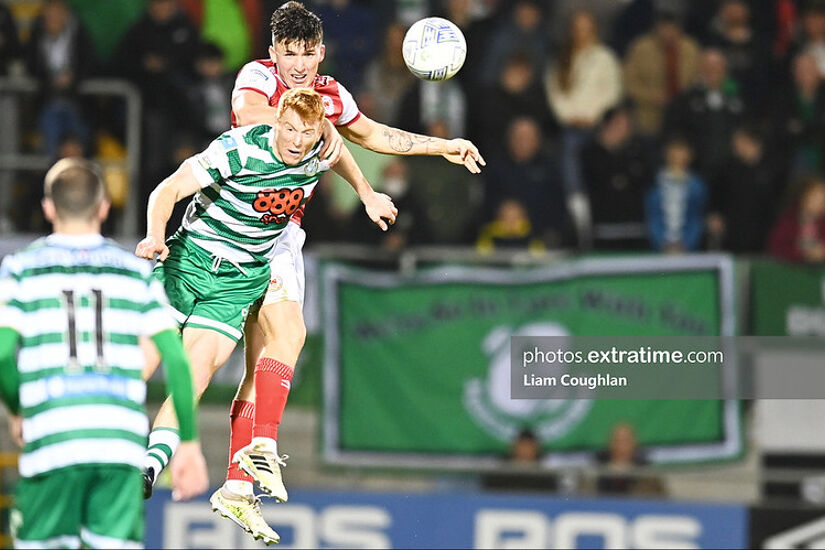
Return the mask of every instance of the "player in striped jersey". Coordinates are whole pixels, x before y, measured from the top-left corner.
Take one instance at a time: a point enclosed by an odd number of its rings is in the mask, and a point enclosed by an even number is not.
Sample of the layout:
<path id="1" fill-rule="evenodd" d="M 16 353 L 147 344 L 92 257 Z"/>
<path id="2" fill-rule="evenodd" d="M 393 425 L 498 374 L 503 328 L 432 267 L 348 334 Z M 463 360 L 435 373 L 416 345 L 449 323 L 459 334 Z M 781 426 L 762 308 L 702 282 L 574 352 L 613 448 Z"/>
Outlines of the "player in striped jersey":
<path id="1" fill-rule="evenodd" d="M 230 461 L 226 482 L 218 494 L 227 499 L 234 494 L 251 495 L 253 488 L 248 476 L 232 462 L 237 456 L 265 491 L 283 500 L 287 497 L 277 458 L 278 427 L 285 409 L 295 365 L 303 347 L 306 331 L 302 311 L 304 295 L 304 276 L 301 252 L 304 237 L 299 210 L 293 215 L 294 225 L 286 235 L 271 262 L 272 280 L 259 311 L 251 314 L 245 326 L 246 372 L 231 409 Z M 325 55 L 322 24 L 319 18 L 298 2 L 290 1 L 275 10 L 271 20 L 272 44 L 269 50 L 270 58 L 248 62 L 238 74 L 232 96 L 233 124 L 257 123 L 271 117 L 281 95 L 293 89 L 307 86 L 323 96 L 326 119 L 325 138 L 338 135 L 332 124 L 350 141 L 375 152 L 397 155 L 423 155 L 442 156 L 448 161 L 465 166 L 472 173 L 478 173 L 485 162 L 472 142 L 461 139 L 448 140 L 406 132 L 372 120 L 360 112 L 351 94 L 332 77 L 318 74 L 318 68 Z M 359 171 L 355 179 L 363 178 Z"/>
<path id="2" fill-rule="evenodd" d="M 59 161 L 46 175 L 43 213 L 53 224 L 55 233 L 4 259 L 0 268 L 0 396 L 14 415 L 22 415 L 22 450 L 16 507 L 10 516 L 16 548 L 139 548 L 143 542 L 142 466 L 148 423 L 144 408 L 145 384 L 140 376 L 146 359 L 140 345 L 141 338 L 150 338 L 165 361 L 183 442 L 177 450 L 172 473 L 176 498 L 189 498 L 206 490 L 208 481 L 205 464 L 196 436 L 195 409 L 189 365 L 173 320 L 165 309 L 166 298 L 160 284 L 151 278 L 151 266 L 100 235 L 100 226 L 109 210 L 101 177 L 91 164 L 77 158 Z"/>
<path id="3" fill-rule="evenodd" d="M 183 341 L 192 362 L 196 394 L 200 396 L 217 370 L 226 362 L 242 334 L 243 325 L 250 307 L 263 296 L 270 281 L 270 260 L 279 253 L 284 236 L 292 230 L 291 216 L 311 198 L 322 171 L 329 169 L 329 162 L 319 160 L 321 126 L 324 116 L 323 100 L 316 91 L 295 88 L 282 96 L 273 126 L 265 125 L 242 127 L 228 131 L 210 145 L 204 152 L 189 159 L 171 176 L 159 185 L 150 198 L 147 237 L 137 246 L 136 255 L 147 258 L 160 254 L 156 274 L 163 282 L 179 324 L 183 327 Z M 147 494 L 177 444 L 171 405 L 167 402 L 160 410 L 150 437 L 147 458 Z M 382 217 L 394 220 L 397 211 L 386 195 L 374 193 L 365 179 L 356 187 L 371 218 L 386 227 Z M 261 519 L 257 501 L 251 493 L 241 501 L 248 505 L 247 511 L 260 521 L 245 520 L 243 527 L 268 542 L 277 542 L 278 536 Z M 194 194 L 181 228 L 164 244 L 166 225 L 175 202 Z M 351 155 L 345 152 L 334 169 L 351 181 L 356 167 Z M 228 501 L 212 502 L 221 513 L 237 518 Z"/>

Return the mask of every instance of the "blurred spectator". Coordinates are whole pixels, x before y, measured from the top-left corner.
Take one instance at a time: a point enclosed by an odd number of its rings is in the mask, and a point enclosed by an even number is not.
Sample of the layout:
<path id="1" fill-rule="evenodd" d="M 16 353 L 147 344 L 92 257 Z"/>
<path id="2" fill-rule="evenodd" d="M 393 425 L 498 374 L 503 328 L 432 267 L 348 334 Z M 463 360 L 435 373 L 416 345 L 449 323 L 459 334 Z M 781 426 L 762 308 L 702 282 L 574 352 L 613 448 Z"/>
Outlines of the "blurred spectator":
<path id="1" fill-rule="evenodd" d="M 673 12 L 663 11 L 658 13 L 653 31 L 639 38 L 631 44 L 624 65 L 624 81 L 627 94 L 636 104 L 637 129 L 644 135 L 654 135 L 659 132 L 666 106 L 676 96 L 693 83 L 698 69 L 700 54 L 699 45 L 691 38 L 683 34 L 678 17 Z"/>
<path id="2" fill-rule="evenodd" d="M 644 219 L 644 193 L 652 178 L 652 166 L 645 147 L 635 135 L 631 111 L 624 105 L 608 111 L 605 115 L 594 140 L 587 144 L 582 150 L 581 161 L 585 185 L 588 191 L 596 248 L 643 248 L 646 242 Z"/>
<path id="3" fill-rule="evenodd" d="M 422 232 L 422 237 L 429 239 L 427 244 L 469 245 L 473 243 L 477 234 L 483 193 L 479 179 L 468 172 L 464 167 L 447 162 L 443 158 L 435 156 L 416 156 L 406 159 L 410 175 L 410 185 L 409 192 L 416 205 L 420 205 L 421 213 L 416 222 L 416 228 L 427 225 L 427 229 Z M 425 134 L 442 138 L 448 138 L 448 127 L 444 121 L 436 121 L 425 128 Z"/>
<path id="4" fill-rule="evenodd" d="M 692 151 L 688 142 L 682 138 L 673 137 L 665 145 L 665 165 L 656 177 L 654 186 L 648 191 L 645 201 L 645 209 L 649 235 L 654 249 L 668 253 L 678 253 L 697 250 L 701 243 L 707 198 L 707 187 L 700 177 L 690 171 Z"/>
<path id="5" fill-rule="evenodd" d="M 114 69 L 133 81 L 142 90 L 147 106 L 161 110 L 173 117 L 178 111 L 182 99 L 174 90 L 173 77 L 180 75 L 188 77 L 193 74 L 193 63 L 199 42 L 197 29 L 178 9 L 175 0 L 148 0 L 146 14 L 129 29 L 123 38 L 114 59 L 116 64 Z"/>
<path id="6" fill-rule="evenodd" d="M 565 187 L 569 193 L 582 190 L 582 180 L 579 162 L 579 151 L 606 110 L 612 107 L 621 99 L 622 89 L 620 65 L 611 51 L 600 42 L 595 19 L 589 11 L 578 11 L 573 14 L 570 21 L 569 33 L 556 64 L 547 76 L 546 83 L 549 103 L 562 128 L 562 167 Z"/>
<path id="7" fill-rule="evenodd" d="M 487 14 L 479 15 L 479 8 L 484 2 L 477 0 L 441 0 L 441 16 L 455 23 L 461 30 L 465 37 L 467 45 L 467 55 L 464 66 L 455 78 L 461 83 L 466 92 L 470 92 L 480 79 L 479 67 L 484 61 L 485 51 L 498 20 L 497 16 L 500 9 L 491 9 Z M 497 2 L 486 2 L 491 5 Z"/>
<path id="8" fill-rule="evenodd" d="M 518 249 L 529 250 L 535 253 L 539 253 L 545 250 L 543 242 L 536 238 L 533 228 L 524 205 L 518 199 L 507 198 L 499 205 L 495 219 L 482 227 L 476 245 L 477 250 L 482 253 L 489 253 L 497 249 Z"/>
<path id="9" fill-rule="evenodd" d="M 180 80 L 192 78 L 194 71 L 193 63 L 199 43 L 197 29 L 179 10 L 175 0 L 148 0 L 146 14 L 132 25 L 124 36 L 114 57 L 114 70 L 131 80 L 142 92 L 144 111 L 142 148 L 143 158 L 139 196 L 142 202 L 137 209 L 144 211 L 150 191 L 166 176 L 177 130 L 190 126 L 189 109 L 185 108 L 186 98 L 179 84 Z"/>
<path id="10" fill-rule="evenodd" d="M 380 30 L 373 10 L 359 3 L 348 0 L 330 0 L 313 11 L 323 20 L 324 32 L 324 41 L 327 47 L 326 58 L 321 74 L 336 74 L 336 80 L 353 90 L 360 91 L 364 70 L 378 48 Z"/>
<path id="11" fill-rule="evenodd" d="M 776 202 L 779 180 L 777 168 L 764 150 L 762 137 L 758 129 L 751 125 L 743 125 L 735 131 L 732 138 L 732 155 L 712 181 L 708 221 L 708 237 L 712 248 L 738 253 L 758 253 L 764 250 L 768 231 L 774 219 L 773 207 Z"/>
<path id="12" fill-rule="evenodd" d="M 379 57 L 372 60 L 366 69 L 364 81 L 363 92 L 369 94 L 374 104 L 374 118 L 392 126 L 398 125 L 399 117 L 398 111 L 400 100 L 415 83 L 415 78 L 407 68 L 403 58 L 402 50 L 406 27 L 398 23 L 392 23 L 386 30 L 383 49 Z"/>
<path id="13" fill-rule="evenodd" d="M 801 53 L 794 59 L 792 72 L 793 82 L 789 89 L 779 94 L 774 102 L 775 129 L 779 146 L 785 158 L 790 179 L 794 179 L 823 170 L 822 151 L 825 144 L 825 88 L 822 84 L 822 77 L 817 68 L 815 59 L 809 53 Z"/>
<path id="14" fill-rule="evenodd" d="M 42 13 L 35 22 L 27 48 L 27 71 L 40 82 L 40 103 L 39 128 L 43 138 L 43 149 L 48 156 L 55 158 L 62 139 L 70 133 L 87 144 L 90 131 L 82 115 L 79 100 L 76 93 L 79 82 L 93 72 L 95 67 L 95 56 L 91 40 L 81 23 L 63 0 L 48 0 L 44 3 Z"/>
<path id="15" fill-rule="evenodd" d="M 197 136 L 197 150 L 202 150 L 210 141 L 230 127 L 231 95 L 235 76 L 224 69 L 224 54 L 218 46 L 210 43 L 204 43 L 199 48 L 195 60 L 195 75 L 193 79 L 179 79 L 180 83 L 183 87 L 182 91 L 186 98 L 185 106 L 189 109 L 189 130 Z"/>
<path id="16" fill-rule="evenodd" d="M 398 251 L 410 245 L 430 242 L 429 226 L 426 222 L 426 214 L 416 195 L 412 193 L 409 169 L 405 159 L 397 157 L 386 165 L 380 179 L 374 183 L 376 190 L 388 194 L 400 212 L 396 222 L 387 232 L 382 232 L 365 214 L 363 208 L 356 208 L 352 214 L 353 239 L 359 243 L 378 245 L 385 250 Z"/>
<path id="17" fill-rule="evenodd" d="M 775 257 L 794 262 L 821 263 L 825 261 L 825 182 L 822 178 L 812 176 L 800 181 L 796 200 L 784 211 L 773 228 L 769 239 L 768 253 Z"/>
<path id="18" fill-rule="evenodd" d="M 478 67 L 480 84 L 484 86 L 490 86 L 496 81 L 500 68 L 511 56 L 519 51 L 528 52 L 531 57 L 535 73 L 539 75 L 547 63 L 546 51 L 550 48 L 546 30 L 543 24 L 543 8 L 541 4 L 533 0 L 520 0 L 513 5 L 511 15 L 492 33 L 487 37 L 488 47 L 484 49 L 484 53 Z"/>
<path id="19" fill-rule="evenodd" d="M 7 74 L 9 69 L 10 64 L 21 56 L 21 50 L 16 23 L 10 10 L 5 3 L 0 3 L 0 76 Z"/>
<path id="20" fill-rule="evenodd" d="M 634 428 L 629 423 L 618 423 L 612 428 L 607 449 L 599 453 L 597 457 L 605 466 L 609 473 L 598 476 L 597 489 L 599 493 L 616 494 L 628 494 L 661 495 L 664 491 L 660 480 L 654 477 L 634 475 L 632 470 L 649 464 L 643 451 L 639 448 L 638 439 Z"/>
<path id="21" fill-rule="evenodd" d="M 751 24 L 751 11 L 747 0 L 723 0 L 717 15 L 712 22 L 708 44 L 722 51 L 728 63 L 729 74 L 741 87 L 741 94 L 747 104 L 753 108 L 761 106 L 764 96 L 771 59 L 771 49 L 764 37 L 757 35 Z"/>
<path id="22" fill-rule="evenodd" d="M 552 158 L 543 147 L 541 129 L 533 118 L 521 117 L 514 120 L 506 129 L 507 143 L 504 154 L 491 157 L 486 172 L 487 191 L 485 195 L 486 215 L 492 218 L 505 198 L 515 198 L 527 207 L 528 216 L 535 233 L 548 247 L 556 248 L 569 243 L 569 221 L 566 208 L 566 194 Z"/>
<path id="23" fill-rule="evenodd" d="M 612 43 L 612 34 L 614 27 L 614 20 L 630 2 L 626 1 L 606 0 L 564 0 L 550 3 L 551 14 L 548 18 L 550 22 L 550 34 L 553 39 L 560 42 L 566 35 L 568 23 L 576 12 L 586 11 L 592 14 L 596 22 L 596 26 L 600 29 L 603 41 L 609 44 Z"/>
<path id="24" fill-rule="evenodd" d="M 426 127 L 436 123 L 446 123 L 447 133 L 444 137 L 448 139 L 466 135 L 467 113 L 467 101 L 463 88 L 454 80 L 435 82 L 417 80 L 407 91 L 398 107 L 399 127 L 416 133 L 427 134 Z"/>
<path id="25" fill-rule="evenodd" d="M 552 120 L 544 93 L 538 84 L 539 76 L 534 73 L 532 62 L 527 54 L 521 52 L 511 57 L 503 67 L 497 83 L 492 87 L 478 94 L 471 95 L 471 113 L 470 122 L 471 126 L 470 134 L 481 150 L 483 154 L 501 150 L 505 144 L 505 137 L 502 133 L 502 128 L 506 128 L 512 120 L 520 116 L 533 116 L 546 133 L 551 129 Z"/>
<path id="26" fill-rule="evenodd" d="M 670 104 L 666 114 L 665 130 L 668 135 L 682 135 L 687 138 L 696 156 L 696 166 L 703 177 L 708 179 L 727 157 L 730 149 L 730 141 L 733 130 L 741 121 L 745 106 L 739 95 L 737 84 L 729 78 L 727 71 L 727 63 L 722 53 L 714 49 L 707 49 L 702 53 L 699 80 Z"/>
<path id="27" fill-rule="evenodd" d="M 815 60 L 821 76 L 825 76 L 825 4 L 818 2 L 811 2 L 806 8 L 803 14 L 802 21 L 802 26 L 803 34 L 799 45 L 796 51 L 810 54 Z"/>
<path id="28" fill-rule="evenodd" d="M 539 439 L 533 431 L 528 428 L 524 428 L 513 441 L 511 445 L 509 458 L 512 463 L 527 464 L 536 463 L 540 462 L 542 453 Z"/>

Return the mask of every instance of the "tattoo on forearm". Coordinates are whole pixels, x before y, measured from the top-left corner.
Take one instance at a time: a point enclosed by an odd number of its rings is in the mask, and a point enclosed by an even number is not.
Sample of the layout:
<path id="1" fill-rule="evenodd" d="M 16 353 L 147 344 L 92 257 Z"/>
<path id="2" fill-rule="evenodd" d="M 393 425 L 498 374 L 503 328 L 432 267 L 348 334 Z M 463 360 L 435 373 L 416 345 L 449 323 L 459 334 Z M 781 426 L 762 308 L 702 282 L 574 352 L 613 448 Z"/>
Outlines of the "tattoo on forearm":
<path id="1" fill-rule="evenodd" d="M 435 138 L 411 133 L 395 129 L 385 129 L 383 133 L 387 139 L 391 149 L 396 152 L 401 153 L 411 153 L 416 145 L 423 145 L 425 149 L 423 153 L 428 155 L 431 145 L 435 142 Z"/>

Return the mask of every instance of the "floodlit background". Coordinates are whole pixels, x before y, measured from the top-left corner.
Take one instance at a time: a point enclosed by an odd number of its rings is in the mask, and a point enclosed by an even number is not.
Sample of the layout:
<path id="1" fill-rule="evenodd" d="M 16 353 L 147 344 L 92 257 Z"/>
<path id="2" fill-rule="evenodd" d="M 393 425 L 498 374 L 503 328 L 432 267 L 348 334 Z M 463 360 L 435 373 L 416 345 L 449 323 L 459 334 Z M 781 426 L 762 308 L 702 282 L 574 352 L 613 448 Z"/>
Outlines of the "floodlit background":
<path id="1" fill-rule="evenodd" d="M 372 185 L 393 197 L 402 214 L 387 235 L 374 229 L 347 184 L 327 175 L 305 216 L 308 342 L 300 360 L 279 443 L 291 457 L 285 475 L 290 504 L 266 504 L 263 511 L 287 547 L 763 547 L 815 547 L 825 541 L 825 440 L 822 401 L 530 401 L 509 399 L 511 336 L 825 336 L 825 31 L 825 2 L 818 0 L 331 0 L 306 2 L 324 21 L 327 56 L 319 72 L 332 75 L 352 92 L 364 115 L 408 131 L 474 140 L 489 164 L 478 177 L 439 158 L 393 158 L 350 147 Z M 229 126 L 230 96 L 236 71 L 248 60 L 267 57 L 269 16 L 281 0 L 0 0 L 0 258 L 48 231 L 39 209 L 44 171 L 58 158 L 81 155 L 101 162 L 114 209 L 105 231 L 131 248 L 144 234 L 146 199 L 155 185 Z M 205 499 L 178 505 L 161 489 L 147 504 L 148 547 L 255 547 L 235 525 L 212 514 Z M 427 15 L 442 15 L 459 25 L 468 40 L 467 62 L 456 78 L 439 84 L 417 81 L 404 67 L 401 45 L 407 26 Z M 229 405 L 243 365 L 237 352 L 204 398 L 199 419 L 213 487 L 221 484 L 226 464 Z M 15 452 L 5 434 L 0 443 L 0 533 L 8 536 L 8 513 L 15 480 Z M 790 361 L 821 361 L 821 357 L 783 346 L 759 351 L 752 359 L 773 379 Z M 164 392 L 160 378 L 151 385 L 150 413 L 156 409 Z"/>

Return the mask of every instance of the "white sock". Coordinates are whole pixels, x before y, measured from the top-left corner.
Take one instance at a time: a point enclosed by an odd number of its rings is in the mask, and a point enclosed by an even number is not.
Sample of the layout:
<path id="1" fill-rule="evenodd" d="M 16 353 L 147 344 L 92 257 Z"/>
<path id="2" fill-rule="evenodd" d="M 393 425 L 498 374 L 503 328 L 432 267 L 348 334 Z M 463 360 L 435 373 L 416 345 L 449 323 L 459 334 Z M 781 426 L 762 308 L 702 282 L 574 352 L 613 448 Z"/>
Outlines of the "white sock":
<path id="1" fill-rule="evenodd" d="M 272 452 L 273 454 L 277 455 L 278 452 L 277 441 L 271 438 L 265 437 L 253 437 L 251 444 L 260 450 Z"/>
<path id="2" fill-rule="evenodd" d="M 224 483 L 224 488 L 230 492 L 239 495 L 249 497 L 254 496 L 253 483 L 251 482 L 240 480 L 226 480 Z"/>
<path id="3" fill-rule="evenodd" d="M 156 428 L 149 433 L 148 446 L 145 457 L 144 465 L 147 469 L 151 469 L 153 474 L 153 480 L 157 480 L 160 473 L 168 464 L 180 443 L 180 438 L 178 430 L 170 428 Z"/>

